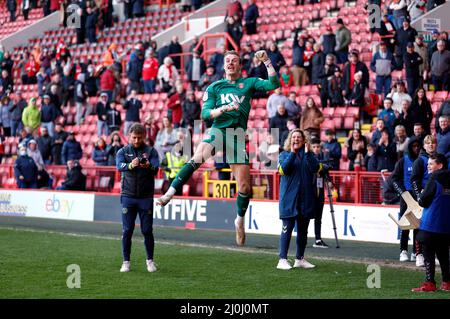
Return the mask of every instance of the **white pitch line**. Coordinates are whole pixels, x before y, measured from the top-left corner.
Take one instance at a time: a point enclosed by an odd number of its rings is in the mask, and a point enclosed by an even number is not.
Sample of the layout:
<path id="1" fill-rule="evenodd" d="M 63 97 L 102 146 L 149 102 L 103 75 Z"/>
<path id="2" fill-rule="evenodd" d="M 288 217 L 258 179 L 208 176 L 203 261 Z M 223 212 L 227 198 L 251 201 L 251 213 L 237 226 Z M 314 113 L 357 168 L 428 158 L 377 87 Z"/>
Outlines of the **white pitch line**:
<path id="1" fill-rule="evenodd" d="M 371 259 L 367 258 L 361 259 L 354 259 L 347 257 L 329 257 L 310 255 L 312 259 L 315 259 L 325 261 L 335 261 L 349 263 L 368 265 L 366 264 L 379 264 L 383 266 L 391 268 L 408 270 L 423 271 L 423 267 L 417 267 L 414 265 L 402 264 L 398 264 L 392 261 L 385 261 L 377 259 Z M 182 242 L 174 241 L 165 241 L 155 240 L 155 244 L 159 244 L 175 246 L 181 246 L 197 248 L 215 249 L 219 250 L 237 252 L 242 252 L 256 254 L 277 255 L 273 251 L 269 251 L 262 249 L 248 248 L 240 248 L 224 246 Z M 102 236 L 98 235 L 74 233 L 48 230 L 40 230 L 31 228 L 13 227 L 8 227 L 0 226 L 0 230 L 20 231 L 38 233 L 54 234 L 80 238 L 88 238 L 110 240 L 120 241 L 121 237 Z M 143 243 L 143 239 L 134 239 L 135 241 Z M 440 272 L 439 267 L 436 267 L 436 272 Z"/>

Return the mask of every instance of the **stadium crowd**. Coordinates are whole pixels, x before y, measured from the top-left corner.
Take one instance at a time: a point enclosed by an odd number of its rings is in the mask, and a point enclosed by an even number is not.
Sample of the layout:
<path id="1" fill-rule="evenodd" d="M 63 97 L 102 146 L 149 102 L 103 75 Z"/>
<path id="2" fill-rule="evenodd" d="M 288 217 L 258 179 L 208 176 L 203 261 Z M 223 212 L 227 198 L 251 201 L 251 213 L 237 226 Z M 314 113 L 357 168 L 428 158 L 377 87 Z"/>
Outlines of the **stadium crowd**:
<path id="1" fill-rule="evenodd" d="M 393 171 L 396 163 L 403 155 L 411 138 L 415 137 L 423 143 L 424 138 L 431 134 L 437 138 L 437 152 L 450 158 L 450 100 L 444 101 L 434 115 L 427 94 L 431 91 L 448 91 L 450 86 L 450 41 L 445 30 L 433 30 L 431 42 L 426 42 L 411 25 L 410 19 L 417 19 L 419 13 L 405 0 L 384 3 L 381 27 L 370 31 L 381 35 L 382 41 L 375 47 L 369 69 L 357 50 L 350 50 L 353 35 L 340 18 L 318 38 L 314 38 L 298 21 L 293 31 L 292 64 L 288 65 L 276 40 L 245 42 L 242 36 L 258 33 L 258 3 L 252 0 L 244 8 L 238 0 L 231 0 L 226 11 L 227 31 L 236 44 L 241 56 L 243 77 L 267 78 L 266 68 L 254 56 L 256 51 L 266 49 L 283 86 L 270 94 L 258 93 L 253 98 L 267 98 L 267 120 L 269 129 L 279 129 L 278 140 L 271 135 L 260 147 L 258 157 L 263 162 L 270 158 L 274 148 L 283 144 L 290 131 L 299 127 L 311 138 L 321 138 L 321 126 L 325 119 L 325 110 L 342 106 L 357 107 L 360 112 L 359 124 L 374 124 L 373 131 L 366 135 L 357 127 L 350 132 L 344 145 L 349 162 L 348 170 Z M 13 53 L 20 57 L 15 61 L 12 53 L 0 48 L 0 144 L 8 136 L 20 136 L 20 142 L 18 162 L 25 163 L 28 156 L 35 160 L 36 168 L 25 168 L 26 174 L 15 173 L 18 180 L 29 174 L 37 176 L 49 164 L 79 167 L 83 152 L 74 132 L 66 132 L 65 125 L 83 125 L 87 115 L 97 115 L 97 139 L 91 157 L 98 166 L 114 165 L 115 156 L 133 123 L 145 124 L 147 142 L 156 148 L 161 158 L 173 165 L 182 165 L 179 144 L 185 142 L 186 132 L 180 128 L 199 133 L 193 122 L 200 119 L 201 104 L 196 93 L 203 91 L 213 82 L 223 77 L 223 55 L 230 47 L 222 43 L 207 62 L 202 57 L 203 49 L 197 37 L 187 51 L 192 54 L 183 62 L 179 54 L 186 53 L 175 35 L 170 42 L 159 47 L 150 37 L 124 47 L 113 42 L 104 53 L 100 64 L 94 64 L 89 58 L 72 59 L 71 44 L 61 39 L 55 49 L 36 47 Z M 111 26 L 113 22 L 111 1 L 83 1 L 77 1 L 86 17 L 85 28 L 77 29 L 77 43 L 95 42 L 95 36 L 87 26 L 94 22 L 94 29 Z M 156 93 L 167 93 L 167 115 L 159 126 L 150 114 L 141 119 L 142 95 Z M 326 129 L 322 146 L 324 159 L 332 161 L 334 170 L 341 169 L 342 148 L 333 129 Z M 381 102 L 375 120 L 367 111 L 370 78 L 369 72 L 376 73 L 375 92 Z M 124 11 L 127 19 L 145 15 L 143 1 L 127 1 Z M 318 86 L 319 100 L 309 96 L 304 105 L 299 105 L 298 89 L 305 85 Z M 27 101 L 13 83 L 37 84 L 38 93 Z M 56 10 L 69 3 L 54 1 L 40 3 L 46 13 Z M 184 0 L 181 4 L 186 11 L 199 8 L 205 2 Z M 77 108 L 73 124 L 69 122 L 63 111 L 66 107 Z M 406 79 L 394 79 L 392 73 L 405 69 Z M 423 11 L 441 4 L 441 1 L 429 1 Z M 29 183 L 18 183 L 19 187 L 34 187 L 34 181 Z M 98 97 L 98 102 L 92 106 L 90 97 Z M 13 0 L 7 0 L 8 8 L 13 8 Z M 92 14 L 98 16 L 89 22 Z M 38 152 L 40 156 L 32 156 L 33 152 Z M 127 85 L 121 80 L 127 78 Z"/>

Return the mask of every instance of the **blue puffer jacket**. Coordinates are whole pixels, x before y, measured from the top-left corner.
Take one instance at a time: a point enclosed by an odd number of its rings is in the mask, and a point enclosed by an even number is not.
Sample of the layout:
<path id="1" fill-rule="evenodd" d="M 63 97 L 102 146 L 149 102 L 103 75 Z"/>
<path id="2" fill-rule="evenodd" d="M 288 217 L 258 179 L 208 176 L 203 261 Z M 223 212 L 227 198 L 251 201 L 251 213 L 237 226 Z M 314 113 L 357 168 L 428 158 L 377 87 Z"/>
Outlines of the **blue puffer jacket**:
<path id="1" fill-rule="evenodd" d="M 297 154 L 291 152 L 283 151 L 279 156 L 278 170 L 281 175 L 280 182 L 279 215 L 280 213 L 280 219 L 294 217 L 300 212 L 305 218 L 314 218 L 315 207 L 319 202 L 315 193 L 314 174 L 320 171 L 322 166 L 317 160 L 312 152 L 305 153 L 304 148 L 301 148 Z"/>
<path id="2" fill-rule="evenodd" d="M 103 150 L 96 146 L 93 151 L 93 160 L 96 164 L 98 166 L 107 166 L 108 164 L 108 153 L 105 147 Z"/>
<path id="3" fill-rule="evenodd" d="M 74 140 L 66 140 L 63 144 L 62 153 L 61 151 L 61 156 L 63 164 L 65 164 L 69 160 L 76 160 L 81 159 L 82 155 L 82 151 L 80 143 Z"/>

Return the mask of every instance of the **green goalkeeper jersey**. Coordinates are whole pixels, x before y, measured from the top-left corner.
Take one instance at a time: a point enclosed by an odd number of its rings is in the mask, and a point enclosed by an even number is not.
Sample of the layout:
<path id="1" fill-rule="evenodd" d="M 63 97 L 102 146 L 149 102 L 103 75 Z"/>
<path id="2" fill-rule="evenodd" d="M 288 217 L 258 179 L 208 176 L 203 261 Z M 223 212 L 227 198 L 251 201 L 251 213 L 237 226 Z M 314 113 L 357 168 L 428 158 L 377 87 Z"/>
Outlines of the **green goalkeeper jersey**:
<path id="1" fill-rule="evenodd" d="M 210 114 L 211 110 L 215 109 L 228 104 L 235 102 L 239 104 L 239 109 L 224 113 L 213 120 L 212 128 L 238 128 L 247 129 L 247 124 L 251 107 L 251 98 L 255 91 L 266 91 L 273 90 L 279 87 L 280 83 L 278 77 L 275 75 L 266 80 L 259 78 L 240 78 L 234 81 L 223 79 L 215 82 L 208 86 L 203 96 L 202 119 L 206 120 L 210 119 Z"/>

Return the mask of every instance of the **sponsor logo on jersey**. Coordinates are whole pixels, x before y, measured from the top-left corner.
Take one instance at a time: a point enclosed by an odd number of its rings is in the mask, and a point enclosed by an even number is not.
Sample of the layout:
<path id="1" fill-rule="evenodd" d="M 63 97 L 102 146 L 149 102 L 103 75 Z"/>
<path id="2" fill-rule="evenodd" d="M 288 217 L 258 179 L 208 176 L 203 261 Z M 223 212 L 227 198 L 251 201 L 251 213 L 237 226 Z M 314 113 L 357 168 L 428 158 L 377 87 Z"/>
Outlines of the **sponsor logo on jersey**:
<path id="1" fill-rule="evenodd" d="M 241 89 L 245 88 L 244 87 L 244 83 L 240 83 L 238 87 Z"/>
<path id="2" fill-rule="evenodd" d="M 242 96 L 240 97 L 236 95 L 231 93 L 226 93 L 228 94 L 220 94 L 221 102 L 221 104 L 229 104 L 232 102 L 236 102 L 240 104 L 244 101 L 245 97 L 246 96 Z"/>
<path id="3" fill-rule="evenodd" d="M 203 100 L 205 103 L 208 99 L 208 93 L 209 92 L 205 91 L 203 96 Z"/>

